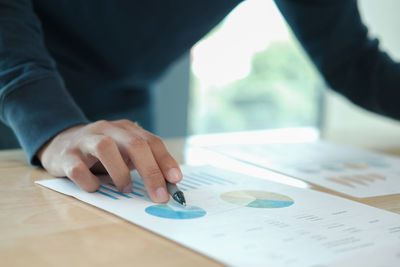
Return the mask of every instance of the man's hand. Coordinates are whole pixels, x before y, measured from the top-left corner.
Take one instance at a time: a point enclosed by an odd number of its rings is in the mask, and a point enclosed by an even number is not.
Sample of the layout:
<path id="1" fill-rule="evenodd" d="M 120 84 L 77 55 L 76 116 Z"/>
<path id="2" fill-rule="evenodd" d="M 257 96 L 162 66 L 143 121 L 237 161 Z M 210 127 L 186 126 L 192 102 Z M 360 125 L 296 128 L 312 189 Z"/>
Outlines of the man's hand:
<path id="1" fill-rule="evenodd" d="M 85 125 L 76 126 L 63 131 L 53 138 L 38 152 L 38 156 L 44 168 L 51 174 L 55 176 L 66 176 L 86 191 L 93 192 L 99 188 L 99 180 L 89 169 L 102 166 L 108 173 L 120 192 L 127 193 L 131 192 L 133 187 L 130 175 L 130 169 L 137 169 L 143 180 L 151 199 L 155 202 L 167 202 L 169 197 L 166 187 L 165 179 L 172 183 L 178 183 L 182 178 L 182 174 L 177 163 L 167 150 L 161 139 L 143 129 L 135 123 L 128 120 L 110 121 L 99 121 Z"/>

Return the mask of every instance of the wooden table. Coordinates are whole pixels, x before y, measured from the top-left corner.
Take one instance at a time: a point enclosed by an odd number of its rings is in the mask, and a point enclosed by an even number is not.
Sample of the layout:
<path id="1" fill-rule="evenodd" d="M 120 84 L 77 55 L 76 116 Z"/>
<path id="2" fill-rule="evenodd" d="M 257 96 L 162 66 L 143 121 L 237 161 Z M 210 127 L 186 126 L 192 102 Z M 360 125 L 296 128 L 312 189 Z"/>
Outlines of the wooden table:
<path id="1" fill-rule="evenodd" d="M 0 266 L 134 266 L 220 266 L 220 264 L 208 258 L 150 232 L 142 228 L 101 210 L 69 197 L 34 184 L 36 180 L 46 179 L 51 177 L 41 169 L 30 166 L 26 162 L 24 153 L 20 150 L 6 150 L 0 152 L 0 188 L 1 192 L 0 203 L 0 232 Z M 400 195 L 396 195 L 354 200 L 376 207 L 400 213 Z M 176 159 L 182 163 L 185 140 L 181 139 L 166 140 L 167 146 Z M 349 198 L 349 197 L 313 185 L 314 189 Z"/>

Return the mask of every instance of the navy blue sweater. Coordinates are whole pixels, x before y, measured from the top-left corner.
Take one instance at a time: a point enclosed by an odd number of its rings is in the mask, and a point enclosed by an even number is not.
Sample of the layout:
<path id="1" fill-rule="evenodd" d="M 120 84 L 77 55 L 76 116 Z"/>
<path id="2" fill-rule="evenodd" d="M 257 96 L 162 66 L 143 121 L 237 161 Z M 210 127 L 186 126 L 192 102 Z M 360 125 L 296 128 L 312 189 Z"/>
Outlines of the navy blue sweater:
<path id="1" fill-rule="evenodd" d="M 0 97 L 1 119 L 12 128 L 31 162 L 38 163 L 34 155 L 44 143 L 59 132 L 71 126 L 87 122 L 93 115 L 121 111 L 132 105 L 139 106 L 146 102 L 137 92 L 145 90 L 160 76 L 170 63 L 186 51 L 241 1 L 223 0 L 206 0 L 198 1 L 176 0 L 119 1 L 97 0 L 0 0 Z M 400 118 L 400 109 L 396 104 L 399 95 L 397 82 L 400 72 L 400 66 L 378 49 L 378 41 L 367 39 L 367 30 L 360 20 L 355 0 L 276 0 L 278 6 L 299 39 L 330 85 L 356 103 L 370 110 L 395 118 Z"/>

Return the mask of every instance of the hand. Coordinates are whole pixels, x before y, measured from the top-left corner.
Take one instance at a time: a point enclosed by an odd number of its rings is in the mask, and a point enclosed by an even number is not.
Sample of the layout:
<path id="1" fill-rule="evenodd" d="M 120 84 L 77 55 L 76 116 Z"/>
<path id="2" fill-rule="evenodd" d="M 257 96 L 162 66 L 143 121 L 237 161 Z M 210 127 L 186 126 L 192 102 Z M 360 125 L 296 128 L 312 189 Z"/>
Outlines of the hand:
<path id="1" fill-rule="evenodd" d="M 70 128 L 58 134 L 43 147 L 37 155 L 43 166 L 53 176 L 66 176 L 87 192 L 95 192 L 99 187 L 99 179 L 92 173 L 91 169 L 100 167 L 105 169 L 120 192 L 127 193 L 131 192 L 133 187 L 130 175 L 130 169 L 137 169 L 142 178 L 151 199 L 155 202 L 163 203 L 169 201 L 169 195 L 166 189 L 165 179 L 172 183 L 178 183 L 182 178 L 182 174 L 177 163 L 167 150 L 164 144 L 160 138 L 143 129 L 135 123 L 128 120 L 110 121 L 99 121 L 85 125 L 81 125 Z"/>

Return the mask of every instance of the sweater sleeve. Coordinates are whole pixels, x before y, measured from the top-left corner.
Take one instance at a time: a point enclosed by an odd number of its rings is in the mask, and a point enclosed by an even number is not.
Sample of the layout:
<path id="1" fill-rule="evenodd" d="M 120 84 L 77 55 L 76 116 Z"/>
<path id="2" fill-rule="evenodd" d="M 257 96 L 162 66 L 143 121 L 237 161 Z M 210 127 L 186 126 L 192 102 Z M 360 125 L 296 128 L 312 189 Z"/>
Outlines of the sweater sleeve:
<path id="1" fill-rule="evenodd" d="M 40 22 L 33 9 L 31 0 L 0 0 L 0 100 L 1 120 L 9 126 L 15 133 L 31 164 L 40 164 L 35 155 L 40 148 L 50 139 L 62 130 L 78 124 L 87 123 L 87 119 L 67 91 L 63 81 L 56 69 L 55 63 L 46 49 L 43 39 L 43 35 Z"/>
<path id="2" fill-rule="evenodd" d="M 374 112 L 400 120 L 400 106 L 398 102 L 400 95 L 400 64 L 394 61 L 384 52 L 379 49 L 379 41 L 368 37 L 368 30 L 361 20 L 356 0 L 275 0 L 278 7 L 292 29 L 294 33 L 309 55 L 331 88 L 344 95 L 357 105 Z"/>

